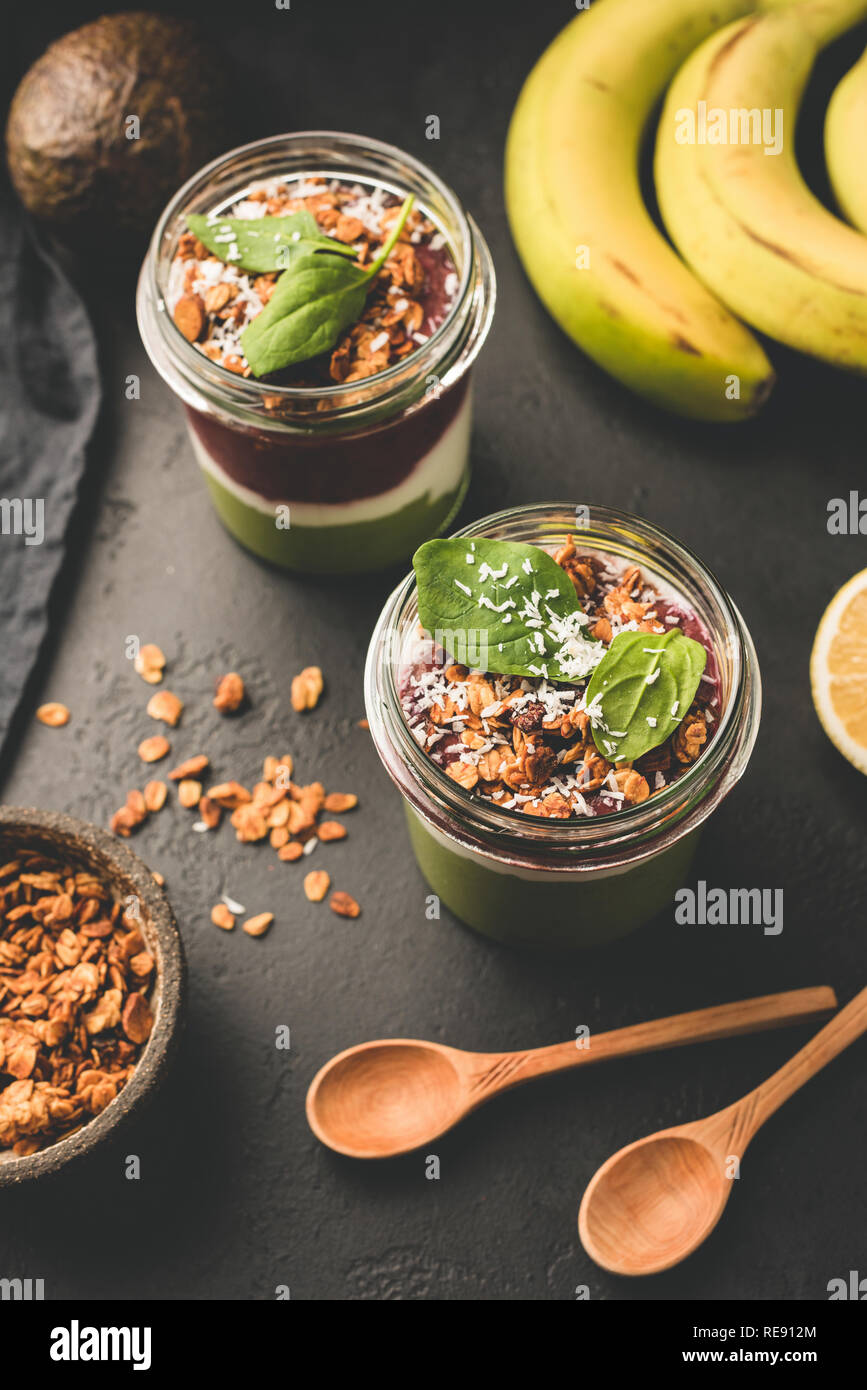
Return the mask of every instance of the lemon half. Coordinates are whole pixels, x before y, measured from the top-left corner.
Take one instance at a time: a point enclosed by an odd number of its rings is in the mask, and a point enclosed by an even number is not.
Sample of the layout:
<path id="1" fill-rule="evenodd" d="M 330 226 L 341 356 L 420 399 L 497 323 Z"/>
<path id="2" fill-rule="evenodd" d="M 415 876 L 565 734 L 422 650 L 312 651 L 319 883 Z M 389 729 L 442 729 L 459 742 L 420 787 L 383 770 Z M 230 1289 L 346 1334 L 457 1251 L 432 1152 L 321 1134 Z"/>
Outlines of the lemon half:
<path id="1" fill-rule="evenodd" d="M 813 702 L 825 732 L 841 753 L 863 773 L 867 773 L 867 568 L 857 574 L 839 590 L 828 606 L 819 624 L 811 654 L 810 671 Z"/>

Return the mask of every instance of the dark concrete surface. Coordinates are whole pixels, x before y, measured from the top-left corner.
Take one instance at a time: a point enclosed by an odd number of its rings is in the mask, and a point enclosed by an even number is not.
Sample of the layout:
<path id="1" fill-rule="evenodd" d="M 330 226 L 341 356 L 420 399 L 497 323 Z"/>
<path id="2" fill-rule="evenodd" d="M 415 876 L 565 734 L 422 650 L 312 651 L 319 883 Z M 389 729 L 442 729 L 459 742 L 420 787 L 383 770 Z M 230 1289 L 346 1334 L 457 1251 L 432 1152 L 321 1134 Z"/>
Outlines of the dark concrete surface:
<path id="1" fill-rule="evenodd" d="M 702 555 L 734 595 L 755 635 L 765 684 L 764 720 L 748 775 L 708 826 L 695 875 L 716 886 L 784 888 L 785 928 L 776 938 L 752 928 L 676 927 L 669 912 L 633 938 L 566 964 L 498 951 L 450 920 L 425 920 L 425 888 L 410 857 L 400 806 L 358 721 L 365 642 L 394 576 L 321 584 L 283 576 L 242 553 L 216 523 L 191 456 L 178 407 L 147 363 L 134 326 L 131 281 L 90 277 L 89 296 L 101 338 L 106 402 L 47 650 L 6 758 L 3 800 L 63 809 L 104 824 L 129 787 L 144 781 L 135 746 L 154 726 L 143 712 L 149 693 L 123 655 L 127 634 L 160 643 L 171 661 L 167 683 L 188 705 L 173 742 L 178 755 L 207 750 L 218 776 L 253 777 L 264 753 L 292 752 L 301 778 L 360 793 L 348 840 L 314 854 L 364 907 L 355 923 L 305 901 L 298 866 L 280 864 L 270 850 L 237 845 L 227 825 L 213 838 L 191 833 L 189 812 L 168 807 L 139 833 L 133 847 L 164 874 L 189 955 L 190 1005 L 182 1051 L 158 1101 L 122 1141 L 55 1183 L 5 1195 L 0 1203 L 2 1273 L 45 1279 L 46 1297 L 270 1299 L 282 1283 L 299 1299 L 568 1299 L 585 1283 L 594 1299 L 825 1299 L 828 1280 L 865 1267 L 865 1049 L 862 1041 L 789 1102 L 754 1142 L 720 1228 L 686 1266 L 637 1284 L 603 1274 L 584 1255 L 575 1232 L 579 1197 L 596 1166 L 626 1141 L 723 1106 L 760 1081 L 810 1035 L 806 1028 L 606 1065 L 511 1094 L 483 1110 L 437 1145 L 442 1178 L 426 1181 L 423 1155 L 366 1167 L 327 1153 L 308 1132 L 302 1107 L 307 1083 L 328 1055 L 358 1040 L 387 1035 L 430 1037 L 473 1049 L 525 1048 L 571 1037 L 580 1022 L 597 1029 L 783 988 L 828 982 L 845 1002 L 864 982 L 865 781 L 831 748 L 812 711 L 807 670 L 812 635 L 828 598 L 866 560 L 864 539 L 827 535 L 827 500 L 864 485 L 864 385 L 774 351 L 782 381 L 760 421 L 729 431 L 665 419 L 608 380 L 562 337 L 534 299 L 511 247 L 502 206 L 500 167 L 506 122 L 523 74 L 573 8 L 565 3 L 361 7 L 296 0 L 286 13 L 259 4 L 203 11 L 238 60 L 238 97 L 255 87 L 250 134 L 314 126 L 355 129 L 401 144 L 431 162 L 464 199 L 490 240 L 500 282 L 499 314 L 477 373 L 475 477 L 464 520 L 505 505 L 563 496 L 629 508 L 671 529 Z M 49 38 L 101 8 L 51 2 L 20 20 L 12 52 L 21 70 Z M 208 911 L 223 890 L 278 920 L 262 941 L 215 930 Z M 245 675 L 253 705 L 240 719 L 222 721 L 210 707 L 213 677 L 233 667 Z M 311 661 L 323 666 L 328 693 L 312 716 L 296 716 L 287 702 L 290 677 Z M 31 718 L 40 699 L 64 700 L 74 715 L 66 730 L 45 729 Z M 124 1156 L 141 1155 L 142 1180 L 125 1181 Z M 424 117 L 441 116 L 440 143 L 424 140 Z M 127 374 L 141 374 L 142 400 L 124 399 Z M 292 1027 L 291 1053 L 274 1049 L 277 1025 Z"/>

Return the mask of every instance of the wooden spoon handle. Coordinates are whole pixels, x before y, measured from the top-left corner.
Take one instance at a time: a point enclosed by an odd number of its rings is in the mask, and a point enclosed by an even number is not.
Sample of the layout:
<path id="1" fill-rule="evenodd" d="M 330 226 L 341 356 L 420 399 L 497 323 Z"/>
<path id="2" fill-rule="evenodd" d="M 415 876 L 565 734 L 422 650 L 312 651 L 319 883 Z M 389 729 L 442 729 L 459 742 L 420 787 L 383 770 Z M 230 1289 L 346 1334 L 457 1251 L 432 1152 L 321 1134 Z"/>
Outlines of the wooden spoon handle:
<path id="1" fill-rule="evenodd" d="M 842 1009 L 801 1049 L 781 1068 L 744 1099 L 754 1101 L 748 1121 L 748 1136 L 752 1136 L 768 1117 L 820 1070 L 867 1030 L 867 987 L 861 991 Z"/>
<path id="2" fill-rule="evenodd" d="M 634 1055 L 697 1042 L 726 1038 L 808 1021 L 835 1008 L 837 1001 L 833 990 L 828 987 L 811 987 L 692 1011 L 590 1036 L 583 1047 L 572 1041 L 534 1050 L 524 1054 L 504 1054 L 508 1058 L 521 1058 L 520 1062 L 509 1069 L 492 1069 L 491 1090 L 504 1089 L 542 1075 L 619 1056 Z"/>

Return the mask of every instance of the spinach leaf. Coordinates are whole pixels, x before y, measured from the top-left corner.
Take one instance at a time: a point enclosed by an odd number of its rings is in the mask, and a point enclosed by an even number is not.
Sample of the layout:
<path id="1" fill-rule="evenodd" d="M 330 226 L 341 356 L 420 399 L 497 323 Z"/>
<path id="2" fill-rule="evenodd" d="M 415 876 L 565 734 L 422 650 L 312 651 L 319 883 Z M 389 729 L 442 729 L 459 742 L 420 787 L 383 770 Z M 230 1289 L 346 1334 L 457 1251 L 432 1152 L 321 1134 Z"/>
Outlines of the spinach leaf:
<path id="1" fill-rule="evenodd" d="M 593 726 L 594 741 L 599 752 L 610 761 L 634 760 L 666 740 L 689 710 L 706 664 L 707 652 L 702 644 L 686 636 L 677 628 L 662 634 L 628 631 L 617 634 L 593 674 L 586 691 L 587 705 L 597 699 L 605 726 Z"/>
<path id="2" fill-rule="evenodd" d="M 241 335 L 241 345 L 254 376 L 261 377 L 327 351 L 345 329 L 360 317 L 365 305 L 368 278 L 361 270 L 341 260 L 311 254 L 299 257 L 280 278 L 268 303 Z"/>
<path id="3" fill-rule="evenodd" d="M 587 617 L 581 612 L 573 582 L 547 551 L 533 545 L 477 538 L 427 541 L 416 553 L 413 562 L 417 580 L 419 620 L 429 633 L 455 659 L 491 673 L 546 677 L 573 682 L 585 679 L 604 653 L 604 646 L 586 634 Z"/>
<path id="4" fill-rule="evenodd" d="M 239 340 L 254 377 L 261 377 L 317 355 L 332 348 L 342 332 L 361 316 L 369 288 L 397 240 L 414 201 L 411 194 L 402 206 L 400 215 L 378 257 L 364 270 L 346 259 L 311 253 L 303 253 L 291 259 L 289 266 L 279 278 L 272 296 L 263 310 L 245 329 Z"/>
<path id="5" fill-rule="evenodd" d="M 189 215 L 186 220 L 190 230 L 216 257 L 245 271 L 260 274 L 286 269 L 295 258 L 318 250 L 332 252 L 351 258 L 355 257 L 354 249 L 320 232 L 315 217 L 306 209 L 284 216 L 246 219 L 236 218 L 212 218 L 201 215 Z"/>

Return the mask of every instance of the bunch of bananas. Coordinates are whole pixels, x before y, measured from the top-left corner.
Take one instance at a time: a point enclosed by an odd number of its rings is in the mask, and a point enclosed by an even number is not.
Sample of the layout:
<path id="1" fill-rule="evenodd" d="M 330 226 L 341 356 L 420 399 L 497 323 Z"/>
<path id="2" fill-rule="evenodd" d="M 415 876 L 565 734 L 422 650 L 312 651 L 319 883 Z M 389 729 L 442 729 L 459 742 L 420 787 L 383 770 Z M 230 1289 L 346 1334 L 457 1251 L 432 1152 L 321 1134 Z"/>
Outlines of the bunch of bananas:
<path id="1" fill-rule="evenodd" d="M 867 374 L 867 54 L 840 83 L 827 110 L 825 145 L 831 187 L 849 226 L 825 208 L 803 181 L 794 153 L 795 126 L 803 91 L 820 49 L 867 17 L 867 0 L 598 0 L 576 17 L 544 53 L 524 85 L 512 118 L 506 148 L 506 202 L 513 236 L 531 282 L 558 323 L 600 366 L 655 403 L 682 415 L 713 421 L 739 420 L 755 414 L 773 387 L 774 371 L 763 346 L 748 328 L 840 367 Z M 654 174 L 660 213 L 676 251 L 657 229 L 644 204 L 639 183 L 639 152 L 653 114 L 665 96 L 656 134 Z"/>

